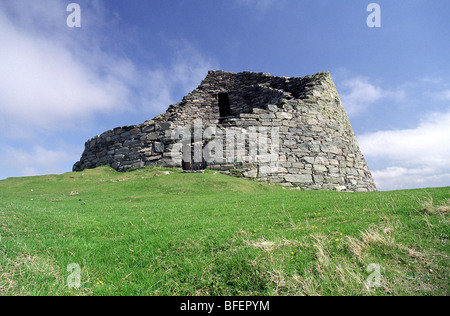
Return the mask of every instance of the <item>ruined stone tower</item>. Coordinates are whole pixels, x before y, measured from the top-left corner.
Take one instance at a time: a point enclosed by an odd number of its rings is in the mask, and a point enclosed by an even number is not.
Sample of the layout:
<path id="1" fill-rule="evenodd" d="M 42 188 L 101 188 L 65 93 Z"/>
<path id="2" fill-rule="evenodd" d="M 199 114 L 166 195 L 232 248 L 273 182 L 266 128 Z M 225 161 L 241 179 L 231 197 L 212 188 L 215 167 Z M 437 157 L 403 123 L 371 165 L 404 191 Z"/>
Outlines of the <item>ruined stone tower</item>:
<path id="1" fill-rule="evenodd" d="M 265 73 L 210 71 L 199 87 L 183 98 L 182 102 L 169 106 L 167 112 L 139 125 L 121 127 L 110 130 L 86 142 L 85 150 L 79 162 L 74 165 L 73 170 L 78 171 L 103 165 L 109 165 L 120 171 L 149 166 L 183 167 L 187 166 L 213 169 L 235 176 L 240 176 L 287 186 L 296 186 L 305 189 L 319 189 L 345 191 L 375 191 L 376 187 L 341 102 L 330 74 L 326 72 L 300 78 L 276 77 Z"/>

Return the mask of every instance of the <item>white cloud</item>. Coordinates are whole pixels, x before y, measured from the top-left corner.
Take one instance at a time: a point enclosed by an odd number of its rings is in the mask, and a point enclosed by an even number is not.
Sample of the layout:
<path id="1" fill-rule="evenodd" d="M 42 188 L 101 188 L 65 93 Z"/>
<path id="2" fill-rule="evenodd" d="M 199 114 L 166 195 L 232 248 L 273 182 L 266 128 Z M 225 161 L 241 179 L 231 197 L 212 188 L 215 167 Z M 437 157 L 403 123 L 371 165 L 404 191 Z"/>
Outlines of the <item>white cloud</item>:
<path id="1" fill-rule="evenodd" d="M 374 170 L 373 175 L 376 182 L 380 189 L 390 189 L 398 186 L 409 187 L 419 185 L 436 185 L 431 181 L 439 179 L 448 181 L 450 172 L 450 111 L 443 113 L 433 113 L 426 116 L 415 128 L 411 129 L 381 131 L 362 135 L 357 138 L 362 151 L 368 161 L 381 162 L 388 167 L 381 170 Z M 450 185 L 450 181 L 446 183 L 438 182 L 442 185 Z"/>
<path id="2" fill-rule="evenodd" d="M 133 61 L 126 58 L 121 48 L 132 42 L 138 47 L 117 15 L 107 11 L 102 2 L 85 2 L 82 7 L 82 29 L 68 29 L 66 23 L 67 13 L 66 8 L 67 2 L 56 0 L 24 1 L 20 0 L 8 1 L 0 0 L 0 125 L 2 129 L 0 144 L 0 178 L 10 174 L 29 175 L 69 171 L 72 164 L 80 158 L 81 148 L 74 153 L 69 149 L 70 155 L 62 148 L 48 144 L 61 142 L 65 137 L 73 138 L 73 131 L 89 130 L 100 120 L 104 121 L 106 117 L 122 117 L 126 114 L 142 113 L 143 121 L 163 112 L 171 104 L 178 101 L 177 97 L 193 90 L 216 63 L 199 52 L 186 41 L 180 40 L 173 43 L 173 56 L 167 56 L 160 65 L 138 65 Z M 13 147 L 7 145 L 12 139 L 15 143 Z M 115 32 L 111 36 L 111 27 Z"/>
<path id="3" fill-rule="evenodd" d="M 348 115 L 352 116 L 361 112 L 367 108 L 368 106 L 382 98 L 384 94 L 383 90 L 379 87 L 372 85 L 367 79 L 359 78 L 355 78 L 350 80 L 346 80 L 343 84 L 345 92 L 341 94 L 341 98 L 344 106 Z"/>
<path id="4" fill-rule="evenodd" d="M 57 174 L 69 171 L 66 166 L 74 164 L 72 163 L 78 159 L 78 152 L 79 148 L 69 148 L 51 149 L 45 148 L 41 145 L 37 145 L 31 148 L 24 149 L 5 145 L 1 145 L 4 149 L 0 154 L 0 164 L 5 167 L 7 167 L 7 171 L 2 172 L 1 176 L 2 178 L 13 175 L 16 176 L 29 176 L 49 174 Z"/>
<path id="5" fill-rule="evenodd" d="M 395 161 L 400 161 L 410 166 L 419 164 L 424 165 L 432 164 L 439 166 L 450 166 L 450 112 L 445 113 L 434 113 L 429 115 L 414 129 L 383 131 L 362 135 L 358 137 L 359 144 L 362 148 L 365 155 L 377 158 L 388 158 Z"/>
<path id="6" fill-rule="evenodd" d="M 174 47 L 173 61 L 163 66 L 139 66 L 124 57 L 117 57 L 113 52 L 102 50 L 99 44 L 94 43 L 91 37 L 97 37 L 96 31 L 74 33 L 76 42 L 68 34 L 68 28 L 65 24 L 66 11 L 64 5 L 59 1 L 47 0 L 39 2 L 22 1 L 4 2 L 0 0 L 0 80 L 0 118 L 6 137 L 21 138 L 36 134 L 36 130 L 49 131 L 79 127 L 99 115 L 120 115 L 125 111 L 132 113 L 138 110 L 149 116 L 158 114 L 166 109 L 169 105 L 178 101 L 173 98 L 178 90 L 183 90 L 183 96 L 188 89 L 193 89 L 203 79 L 207 72 L 215 63 L 202 55 L 186 41 L 178 41 Z M 96 21 L 101 25 L 105 24 L 100 20 L 106 17 L 98 7 Z M 89 14 L 89 10 L 83 10 L 83 19 Z M 42 34 L 36 31 L 36 25 L 42 28 Z"/>
<path id="7" fill-rule="evenodd" d="M 15 133 L 18 127 L 28 129 L 38 128 L 53 129 L 74 125 L 77 120 L 85 118 L 97 113 L 103 113 L 114 110 L 120 110 L 127 106 L 127 97 L 130 92 L 128 87 L 124 85 L 117 73 L 113 71 L 101 75 L 78 58 L 74 52 L 62 42 L 36 36 L 33 32 L 27 31 L 26 25 L 17 25 L 17 21 L 22 21 L 20 13 L 18 18 L 13 20 L 3 12 L 0 6 L 0 71 L 2 75 L 0 79 L 0 113 L 6 121 L 6 129 Z M 50 11 L 36 10 L 36 14 L 47 23 L 46 18 Z M 23 14 L 28 15 L 35 9 L 41 6 L 30 6 Z M 119 61 L 118 65 L 124 64 Z"/>
<path id="8" fill-rule="evenodd" d="M 370 82 L 368 78 L 356 77 L 355 78 L 344 80 L 342 84 L 343 89 L 341 93 L 340 93 L 344 108 L 349 116 L 355 116 L 369 109 L 371 105 L 381 100 L 390 99 L 397 101 L 401 101 L 405 99 L 406 95 L 405 91 L 401 89 L 386 89 L 374 84 Z"/>
<path id="9" fill-rule="evenodd" d="M 4 74 L 0 79 L 0 93 L 2 97 L 2 111 L 8 115 L 20 116 L 26 120 L 31 120 L 38 124 L 47 124 L 55 119 L 76 117 L 91 111 L 102 110 L 110 110 L 121 105 L 125 100 L 128 90 L 112 78 L 101 78 L 75 59 L 69 52 L 48 42 L 33 39 L 14 32 L 7 34 L 1 31 L 2 45 L 0 49 L 0 71 Z"/>
<path id="10" fill-rule="evenodd" d="M 450 172 L 442 173 L 437 169 L 428 167 L 418 168 L 409 168 L 394 166 L 379 170 L 373 171 L 372 174 L 379 190 L 393 190 L 400 189 L 417 188 L 446 186 L 450 186 Z"/>
<path id="11" fill-rule="evenodd" d="M 172 41 L 172 45 L 174 53 L 174 58 L 171 64 L 165 67 L 160 66 L 146 71 L 141 74 L 141 90 L 145 92 L 143 99 L 144 109 L 148 111 L 159 111 L 161 113 L 166 110 L 169 105 L 181 101 L 181 99 L 174 99 L 175 95 L 179 94 L 184 95 L 197 87 L 207 74 L 208 70 L 217 69 L 218 65 L 214 60 L 202 56 L 192 45 L 185 41 Z"/>

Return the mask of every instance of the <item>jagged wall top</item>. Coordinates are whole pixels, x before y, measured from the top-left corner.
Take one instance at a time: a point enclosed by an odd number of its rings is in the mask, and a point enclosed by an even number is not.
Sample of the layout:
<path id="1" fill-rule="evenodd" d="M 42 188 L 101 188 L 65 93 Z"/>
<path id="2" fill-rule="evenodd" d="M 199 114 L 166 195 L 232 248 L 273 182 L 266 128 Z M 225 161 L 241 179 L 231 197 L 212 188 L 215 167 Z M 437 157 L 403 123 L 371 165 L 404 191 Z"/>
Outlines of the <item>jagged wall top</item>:
<path id="1" fill-rule="evenodd" d="M 196 89 L 183 98 L 181 102 L 170 106 L 166 112 L 154 118 L 154 120 L 159 121 L 181 122 L 186 123 L 186 120 L 194 120 L 200 117 L 204 122 L 215 124 L 219 122 L 220 114 L 217 105 L 217 94 L 221 92 L 227 92 L 229 98 L 231 109 L 231 115 L 236 117 L 240 114 L 252 113 L 253 108 L 259 108 L 266 109 L 268 104 L 282 105 L 281 102 L 296 99 L 307 99 L 320 96 L 325 89 L 335 89 L 331 76 L 329 72 L 320 72 L 312 76 L 298 77 L 279 77 L 264 73 L 259 73 L 247 71 L 239 73 L 228 72 L 219 70 L 209 71 L 207 76 Z M 314 92 L 317 88 L 325 84 L 319 91 Z"/>

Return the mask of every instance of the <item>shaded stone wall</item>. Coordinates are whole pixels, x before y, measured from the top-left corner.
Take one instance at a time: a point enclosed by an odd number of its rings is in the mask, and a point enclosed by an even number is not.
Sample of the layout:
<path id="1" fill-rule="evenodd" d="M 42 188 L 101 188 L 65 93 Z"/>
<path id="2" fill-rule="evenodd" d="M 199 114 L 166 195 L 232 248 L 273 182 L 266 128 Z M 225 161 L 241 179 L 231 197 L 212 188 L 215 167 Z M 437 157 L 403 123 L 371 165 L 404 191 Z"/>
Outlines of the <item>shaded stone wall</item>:
<path id="1" fill-rule="evenodd" d="M 121 127 L 106 132 L 88 141 L 81 159 L 73 167 L 74 172 L 107 164 L 120 171 L 149 166 L 181 167 L 181 148 L 193 144 L 201 133 L 202 139 L 200 145 L 206 156 L 212 152 L 216 157 L 209 162 L 209 168 L 236 176 L 241 176 L 288 186 L 297 186 L 307 189 L 320 189 L 344 191 L 372 191 L 376 189 L 373 179 L 358 145 L 354 134 L 331 77 L 327 72 L 301 78 L 276 77 L 261 73 L 244 72 L 237 74 L 221 71 L 210 71 L 199 87 L 183 98 L 182 102 L 170 106 L 167 112 L 139 125 Z M 220 117 L 218 94 L 228 92 L 230 114 L 226 117 Z M 184 139 L 184 146 L 181 139 L 189 132 L 189 139 Z M 256 141 L 263 145 L 255 148 Z"/>

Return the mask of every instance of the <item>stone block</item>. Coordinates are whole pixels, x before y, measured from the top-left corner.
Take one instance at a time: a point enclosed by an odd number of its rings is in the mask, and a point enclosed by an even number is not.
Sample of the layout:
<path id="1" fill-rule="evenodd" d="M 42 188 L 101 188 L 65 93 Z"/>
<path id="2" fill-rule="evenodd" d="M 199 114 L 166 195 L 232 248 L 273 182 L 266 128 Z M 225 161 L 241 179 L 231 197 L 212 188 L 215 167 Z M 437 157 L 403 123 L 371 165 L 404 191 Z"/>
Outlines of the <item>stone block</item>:
<path id="1" fill-rule="evenodd" d="M 139 128 L 135 128 L 131 130 L 130 129 L 130 134 L 133 135 L 139 134 L 141 131 Z"/>
<path id="2" fill-rule="evenodd" d="M 243 172 L 243 176 L 249 178 L 256 178 L 258 174 L 258 170 L 256 169 L 252 169 L 254 170 L 251 170 Z"/>
<path id="3" fill-rule="evenodd" d="M 318 184 L 319 182 L 319 184 L 324 182 L 324 178 L 323 175 L 315 174 L 314 176 L 313 174 L 314 182 L 314 183 Z"/>
<path id="4" fill-rule="evenodd" d="M 155 130 L 160 131 L 165 131 L 170 129 L 171 125 L 170 123 L 157 123 L 155 126 Z"/>
<path id="5" fill-rule="evenodd" d="M 159 134 L 155 132 L 152 132 L 148 134 L 146 138 L 147 138 L 148 141 L 153 141 L 158 140 Z"/>
<path id="6" fill-rule="evenodd" d="M 165 149 L 165 147 L 163 143 L 159 142 L 154 142 L 153 145 L 153 151 L 156 153 L 163 153 Z"/>
<path id="7" fill-rule="evenodd" d="M 144 126 L 142 129 L 142 132 L 145 133 L 149 133 L 155 131 L 155 125 L 146 125 L 148 126 Z"/>
<path id="8" fill-rule="evenodd" d="M 264 155 L 256 155 L 255 157 L 255 161 L 258 162 L 264 163 L 271 162 L 278 162 L 279 157 L 278 154 L 268 154 Z"/>
<path id="9" fill-rule="evenodd" d="M 327 172 L 328 170 L 328 168 L 326 166 L 322 165 L 314 164 L 316 165 L 313 165 L 314 172 L 315 171 L 320 172 Z"/>
<path id="10" fill-rule="evenodd" d="M 337 146 L 332 144 L 325 144 L 321 146 L 321 148 L 322 152 L 327 153 L 339 154 L 340 152 Z"/>
<path id="11" fill-rule="evenodd" d="M 289 120 L 293 118 L 293 115 L 290 113 L 283 112 L 279 112 L 275 114 L 278 119 L 289 119 Z"/>
<path id="12" fill-rule="evenodd" d="M 312 157 L 304 156 L 306 157 L 302 157 L 302 160 L 306 163 L 310 164 L 314 164 L 315 160 L 315 159 L 316 158 Z"/>
<path id="13" fill-rule="evenodd" d="M 260 166 L 259 169 L 259 176 L 264 175 L 276 173 L 278 172 L 278 167 L 268 166 Z"/>
<path id="14" fill-rule="evenodd" d="M 261 114 L 260 117 L 262 119 L 275 119 L 276 117 L 276 115 L 274 114 Z"/>
<path id="15" fill-rule="evenodd" d="M 329 163 L 328 159 L 324 157 L 320 156 L 318 157 L 316 157 L 314 161 L 314 164 L 328 165 Z"/>
<path id="16" fill-rule="evenodd" d="M 285 176 L 285 180 L 288 182 L 293 183 L 305 184 L 306 183 L 312 183 L 313 181 L 312 176 L 308 174 L 290 174 Z"/>

